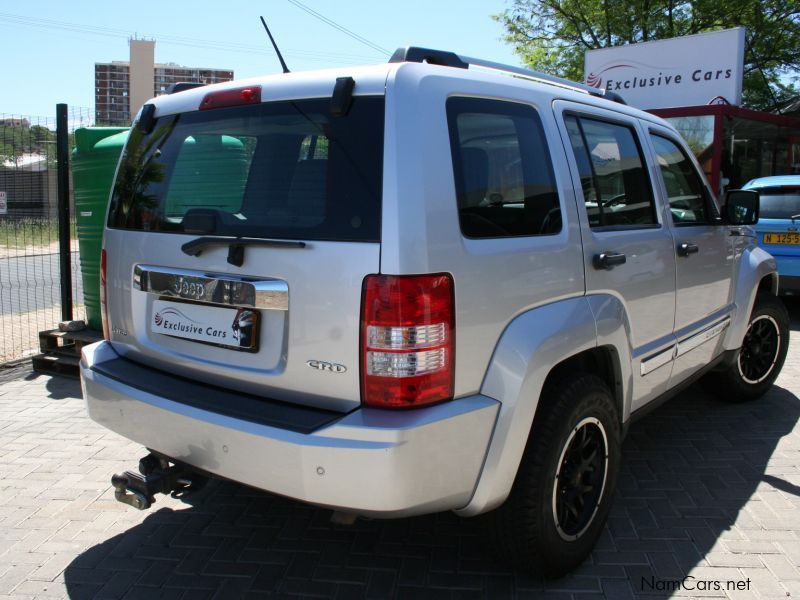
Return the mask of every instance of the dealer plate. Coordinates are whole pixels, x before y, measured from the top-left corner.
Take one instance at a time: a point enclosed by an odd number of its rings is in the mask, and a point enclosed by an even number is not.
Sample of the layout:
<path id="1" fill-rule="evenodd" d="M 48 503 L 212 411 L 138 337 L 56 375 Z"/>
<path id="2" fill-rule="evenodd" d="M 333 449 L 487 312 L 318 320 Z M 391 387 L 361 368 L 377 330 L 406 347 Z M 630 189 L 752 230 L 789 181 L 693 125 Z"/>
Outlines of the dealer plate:
<path id="1" fill-rule="evenodd" d="M 800 245 L 800 233 L 765 233 L 763 237 L 763 244 L 784 245 Z"/>
<path id="2" fill-rule="evenodd" d="M 154 300 L 150 320 L 150 331 L 156 333 L 193 341 L 253 352 L 257 351 L 259 311 L 248 308 L 223 307 L 159 300 Z"/>

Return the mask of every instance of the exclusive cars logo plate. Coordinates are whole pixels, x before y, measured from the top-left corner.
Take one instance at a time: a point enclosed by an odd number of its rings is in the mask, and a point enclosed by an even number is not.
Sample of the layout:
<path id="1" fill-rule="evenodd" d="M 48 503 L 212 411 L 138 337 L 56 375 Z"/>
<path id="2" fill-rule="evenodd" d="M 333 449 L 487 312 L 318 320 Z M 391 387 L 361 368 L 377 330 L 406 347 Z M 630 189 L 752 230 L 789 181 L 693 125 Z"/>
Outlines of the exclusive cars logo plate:
<path id="1" fill-rule="evenodd" d="M 160 299 L 153 302 L 150 324 L 150 331 L 158 334 L 250 352 L 256 352 L 258 348 L 258 311 L 247 308 L 221 307 L 190 303 L 165 301 Z"/>
<path id="2" fill-rule="evenodd" d="M 326 371 L 336 373 L 345 373 L 347 370 L 346 366 L 340 364 L 336 364 L 323 361 L 313 360 L 309 360 L 305 363 L 310 367 L 320 371 Z"/>

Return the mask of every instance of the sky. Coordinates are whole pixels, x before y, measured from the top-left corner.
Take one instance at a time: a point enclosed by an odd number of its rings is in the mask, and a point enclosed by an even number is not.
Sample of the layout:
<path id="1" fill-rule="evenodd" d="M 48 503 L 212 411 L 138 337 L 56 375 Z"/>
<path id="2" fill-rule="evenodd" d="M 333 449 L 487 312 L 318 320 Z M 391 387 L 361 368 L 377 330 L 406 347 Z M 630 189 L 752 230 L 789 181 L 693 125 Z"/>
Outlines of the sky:
<path id="1" fill-rule="evenodd" d="M 57 102 L 87 109 L 94 109 L 94 63 L 129 59 L 128 38 L 156 39 L 155 56 L 156 63 L 176 63 L 184 66 L 234 69 L 236 79 L 279 72 L 281 68 L 258 17 L 263 14 L 291 71 L 386 62 L 388 55 L 345 34 L 287 0 L 268 0 L 260 2 L 191 0 L 138 0 L 134 2 L 29 0 L 17 3 L 4 3 L 0 11 L 0 115 L 54 117 Z M 343 0 L 335 3 L 321 0 L 299 0 L 306 7 L 391 53 L 398 47 L 412 45 L 441 49 L 508 64 L 521 65 L 510 45 L 502 41 L 503 28 L 490 17 L 506 8 L 505 0 L 405 0 L 399 3 L 376 0 Z"/>

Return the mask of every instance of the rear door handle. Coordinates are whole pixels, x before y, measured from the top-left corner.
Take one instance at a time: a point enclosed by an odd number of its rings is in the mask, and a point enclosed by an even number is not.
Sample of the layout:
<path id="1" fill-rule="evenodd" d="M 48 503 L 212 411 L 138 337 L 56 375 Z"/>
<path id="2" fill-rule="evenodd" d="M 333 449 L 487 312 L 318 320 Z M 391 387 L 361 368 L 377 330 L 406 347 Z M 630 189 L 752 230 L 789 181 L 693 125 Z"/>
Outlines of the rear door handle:
<path id="1" fill-rule="evenodd" d="M 594 256 L 593 263 L 594 268 L 600 270 L 609 270 L 616 266 L 618 266 L 626 263 L 626 256 L 622 253 L 604 252 Z"/>
<path id="2" fill-rule="evenodd" d="M 677 248 L 677 252 L 679 256 L 688 256 L 699 252 L 699 248 L 697 245 L 689 243 L 680 243 Z"/>

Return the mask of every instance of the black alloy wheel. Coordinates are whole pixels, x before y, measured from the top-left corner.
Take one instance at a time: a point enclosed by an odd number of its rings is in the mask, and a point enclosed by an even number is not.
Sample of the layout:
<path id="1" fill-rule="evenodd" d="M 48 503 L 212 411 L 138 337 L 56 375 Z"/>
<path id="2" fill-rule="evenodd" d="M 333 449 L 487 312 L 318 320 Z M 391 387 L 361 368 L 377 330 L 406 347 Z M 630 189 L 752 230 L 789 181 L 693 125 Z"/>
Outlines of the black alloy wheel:
<path id="1" fill-rule="evenodd" d="M 553 515 L 559 535 L 567 541 L 575 540 L 583 534 L 591 523 L 598 509 L 605 485 L 608 467 L 608 440 L 602 424 L 597 418 L 587 417 L 580 422 L 571 433 L 562 451 L 556 475 L 556 484 L 553 489 Z"/>
<path id="2" fill-rule="evenodd" d="M 728 402 L 741 402 L 753 400 L 762 396 L 768 391 L 779 374 L 784 363 L 789 348 L 789 316 L 786 308 L 778 297 L 771 294 L 762 292 L 757 297 L 740 347 L 733 360 L 724 362 L 720 367 L 706 374 L 702 381 L 704 387 L 711 393 Z"/>
<path id="3" fill-rule="evenodd" d="M 744 338 L 738 361 L 739 371 L 742 377 L 747 383 L 756 384 L 766 379 L 770 374 L 778 361 L 779 351 L 781 347 L 781 338 L 780 327 L 774 318 L 767 314 L 756 317 L 750 324 Z"/>
<path id="4" fill-rule="evenodd" d="M 487 530 L 493 550 L 506 562 L 521 570 L 550 578 L 562 576 L 582 563 L 590 553 L 602 532 L 610 509 L 621 460 L 621 425 L 616 400 L 606 382 L 595 374 L 576 371 L 549 380 L 542 392 L 538 408 L 511 492 L 504 503 L 486 516 Z"/>

